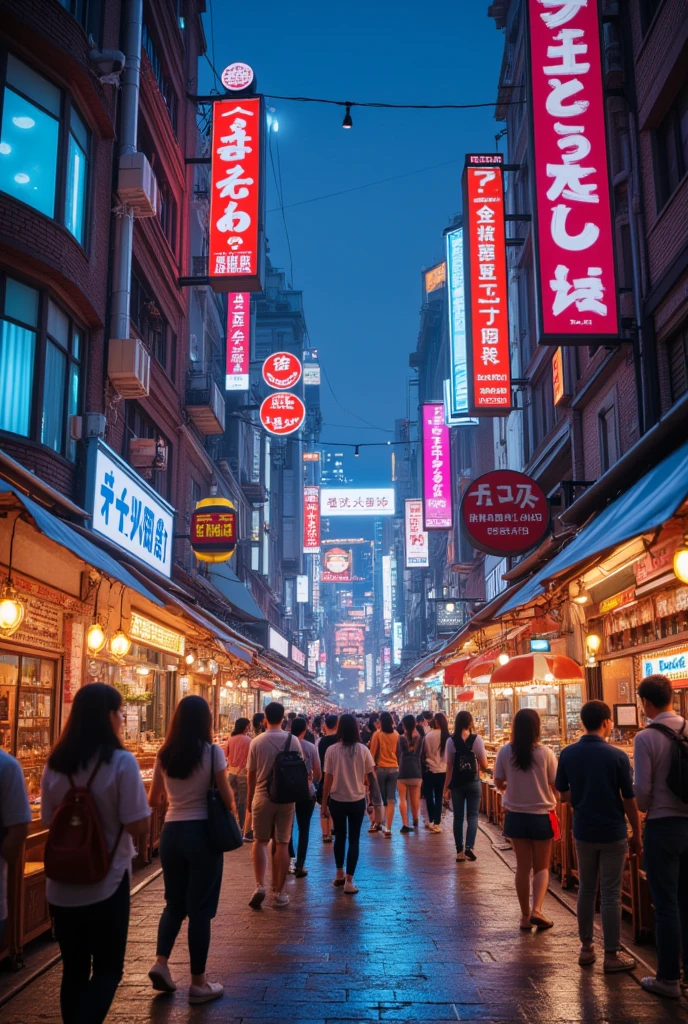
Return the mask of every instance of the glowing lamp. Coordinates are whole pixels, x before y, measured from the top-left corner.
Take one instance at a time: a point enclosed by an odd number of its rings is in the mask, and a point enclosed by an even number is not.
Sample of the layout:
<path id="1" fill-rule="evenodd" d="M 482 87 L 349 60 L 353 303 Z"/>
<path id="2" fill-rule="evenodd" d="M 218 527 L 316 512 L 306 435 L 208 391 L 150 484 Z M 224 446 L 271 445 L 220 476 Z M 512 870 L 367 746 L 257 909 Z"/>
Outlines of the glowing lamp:
<path id="1" fill-rule="evenodd" d="M 97 654 L 102 650 L 106 642 L 106 635 L 104 629 L 98 621 L 95 621 L 89 628 L 87 632 L 87 646 L 90 654 Z"/>
<path id="2" fill-rule="evenodd" d="M 673 563 L 673 569 L 674 573 L 679 580 L 684 583 L 688 583 L 688 535 L 685 536 L 683 546 L 678 550 L 674 556 Z"/>
<path id="3" fill-rule="evenodd" d="M 110 641 L 110 649 L 113 655 L 117 657 L 123 657 L 127 655 L 131 648 L 131 641 L 120 628 L 112 637 Z"/>
<path id="4" fill-rule="evenodd" d="M 190 666 L 194 663 L 195 659 L 195 654 L 190 652 L 185 657 L 185 663 Z"/>
<path id="5" fill-rule="evenodd" d="M 553 673 L 548 671 L 544 676 L 544 681 L 547 683 L 554 683 L 555 679 Z"/>
<path id="6" fill-rule="evenodd" d="M 8 637 L 14 634 L 20 626 L 24 618 L 25 612 L 24 604 L 19 599 L 16 591 L 9 581 L 0 589 L 0 635 Z"/>
<path id="7" fill-rule="evenodd" d="M 576 594 L 572 596 L 572 601 L 581 606 L 585 605 L 591 601 L 590 595 L 585 588 L 582 580 L 578 580 L 578 590 Z"/>
<path id="8" fill-rule="evenodd" d="M 601 638 L 598 634 L 590 633 L 586 638 L 586 647 L 590 652 L 595 653 L 600 649 L 601 643 Z"/>
<path id="9" fill-rule="evenodd" d="M 499 664 L 503 666 L 507 664 L 510 659 L 510 655 L 504 651 L 499 654 L 498 659 Z"/>

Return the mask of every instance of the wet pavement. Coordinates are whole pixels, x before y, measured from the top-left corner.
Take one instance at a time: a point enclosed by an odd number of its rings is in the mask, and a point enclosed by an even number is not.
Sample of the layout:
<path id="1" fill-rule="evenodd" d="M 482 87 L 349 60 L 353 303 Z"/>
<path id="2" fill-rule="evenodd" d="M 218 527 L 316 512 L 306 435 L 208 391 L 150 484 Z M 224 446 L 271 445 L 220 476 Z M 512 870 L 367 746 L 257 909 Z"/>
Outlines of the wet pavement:
<path id="1" fill-rule="evenodd" d="M 224 998 L 207 1006 L 190 1008 L 187 1003 L 188 965 L 184 930 L 172 955 L 171 970 L 180 987 L 175 995 L 153 995 L 146 974 L 153 961 L 157 923 L 162 904 L 162 879 L 156 879 L 134 897 L 125 977 L 107 1020 L 134 1024 L 218 1021 L 256 1024 L 288 1024 L 356 1021 L 489 1022 L 625 1022 L 631 1024 L 688 1023 L 688 998 L 675 1003 L 645 994 L 637 984 L 643 968 L 630 975 L 604 976 L 601 961 L 585 970 L 577 966 L 578 942 L 574 915 L 550 896 L 545 908 L 556 924 L 550 932 L 520 933 L 512 870 L 492 847 L 493 832 L 480 831 L 476 863 L 455 864 L 451 833 L 399 835 L 397 822 L 392 840 L 364 833 L 357 880 L 361 892 L 352 897 L 331 886 L 334 870 L 332 847 L 321 843 L 317 819 L 313 819 L 307 879 L 289 879 L 290 907 L 275 910 L 267 902 L 259 913 L 246 906 L 253 888 L 249 846 L 226 857 L 221 905 L 214 926 L 208 969 L 210 979 L 224 982 Z M 2 1024 L 61 1024 L 57 1003 L 60 972 L 58 965 L 33 982 L 0 1010 Z"/>

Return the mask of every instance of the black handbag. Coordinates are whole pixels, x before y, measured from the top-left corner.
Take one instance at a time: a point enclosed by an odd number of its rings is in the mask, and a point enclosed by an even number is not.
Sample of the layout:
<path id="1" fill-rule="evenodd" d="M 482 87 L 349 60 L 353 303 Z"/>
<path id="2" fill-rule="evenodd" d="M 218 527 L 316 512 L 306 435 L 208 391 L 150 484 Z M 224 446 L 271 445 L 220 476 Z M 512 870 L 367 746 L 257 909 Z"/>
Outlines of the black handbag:
<path id="1" fill-rule="evenodd" d="M 214 766 L 214 748 L 211 744 L 211 761 L 210 786 L 207 792 L 208 826 L 210 842 L 216 852 L 229 852 L 239 848 L 243 845 L 243 837 L 237 821 L 233 813 L 227 809 L 222 801 L 216 784 Z"/>

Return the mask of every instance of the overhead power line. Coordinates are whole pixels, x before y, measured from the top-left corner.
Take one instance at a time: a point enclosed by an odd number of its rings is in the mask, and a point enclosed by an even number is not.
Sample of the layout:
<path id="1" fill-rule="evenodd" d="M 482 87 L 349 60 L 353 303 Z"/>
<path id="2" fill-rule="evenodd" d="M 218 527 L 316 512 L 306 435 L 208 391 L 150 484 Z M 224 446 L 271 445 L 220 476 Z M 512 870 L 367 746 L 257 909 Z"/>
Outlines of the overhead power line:
<path id="1" fill-rule="evenodd" d="M 497 106 L 497 101 L 464 103 L 413 104 L 401 103 L 391 103 L 375 101 L 352 101 L 315 97 L 293 96 L 281 96 L 270 93 L 265 97 L 274 100 L 341 106 L 347 108 L 360 107 L 384 109 L 417 110 L 438 110 L 453 109 L 457 110 L 487 108 Z M 500 102 L 500 106 L 514 105 L 526 103 L 525 99 Z"/>

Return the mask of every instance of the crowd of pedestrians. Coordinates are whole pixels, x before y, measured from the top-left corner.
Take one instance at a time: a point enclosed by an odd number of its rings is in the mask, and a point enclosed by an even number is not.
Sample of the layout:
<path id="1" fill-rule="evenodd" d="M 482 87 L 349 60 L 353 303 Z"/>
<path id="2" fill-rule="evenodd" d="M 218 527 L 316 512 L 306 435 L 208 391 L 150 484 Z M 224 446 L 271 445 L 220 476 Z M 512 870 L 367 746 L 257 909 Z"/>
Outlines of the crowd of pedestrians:
<path id="1" fill-rule="evenodd" d="M 62 957 L 61 1010 L 65 1024 L 98 1024 L 104 1020 L 122 976 L 128 932 L 133 841 L 147 833 L 150 809 L 166 804 L 160 847 L 165 903 L 158 927 L 156 957 L 148 975 L 155 990 L 172 993 L 178 987 L 167 964 L 184 920 L 188 919 L 189 1003 L 204 1003 L 222 996 L 223 986 L 205 976 L 212 921 L 217 912 L 224 862 L 209 823 L 209 789 L 213 789 L 251 847 L 255 886 L 248 905 L 259 912 L 268 897 L 268 867 L 273 908 L 288 908 L 287 875 L 305 879 L 312 815 L 319 804 L 322 842 L 333 846 L 334 887 L 354 897 L 362 828 L 368 813 L 368 832 L 392 839 L 397 801 L 403 837 L 419 832 L 422 792 L 428 833 L 440 833 L 448 808 L 452 809 L 456 862 L 475 862 L 482 773 L 489 770 L 485 746 L 468 711 L 457 714 L 452 731 L 443 712 L 398 716 L 387 711 L 360 720 L 352 714 L 298 715 L 273 702 L 250 720 L 240 717 L 223 748 L 213 742 L 211 709 L 203 698 L 189 695 L 179 702 L 156 760 L 150 792 L 146 795 L 136 758 L 122 747 L 122 695 L 106 684 L 90 684 L 77 692 L 68 721 L 50 756 L 43 776 L 41 814 L 49 831 L 45 857 L 48 898 Z M 594 916 L 599 886 L 605 974 L 631 970 L 637 962 L 621 948 L 621 889 L 628 856 L 643 856 L 654 907 L 658 971 L 640 982 L 647 991 L 677 999 L 688 976 L 688 726 L 672 709 L 672 684 L 663 676 L 649 676 L 637 688 L 648 725 L 635 736 L 634 772 L 625 753 L 607 742 L 613 727 L 611 708 L 600 700 L 588 701 L 580 711 L 584 734 L 558 756 L 542 741 L 538 712 L 524 707 L 514 717 L 510 742 L 499 749 L 493 770 L 494 784 L 503 794 L 504 830 L 516 857 L 515 884 L 522 931 L 544 931 L 554 926 L 545 909 L 553 842 L 559 838 L 558 804 L 571 804 L 579 883 L 577 911 L 581 969 L 595 963 Z M 31 817 L 20 767 L 10 755 L 0 751 L 0 930 L 7 915 L 7 869 L 18 856 Z"/>

